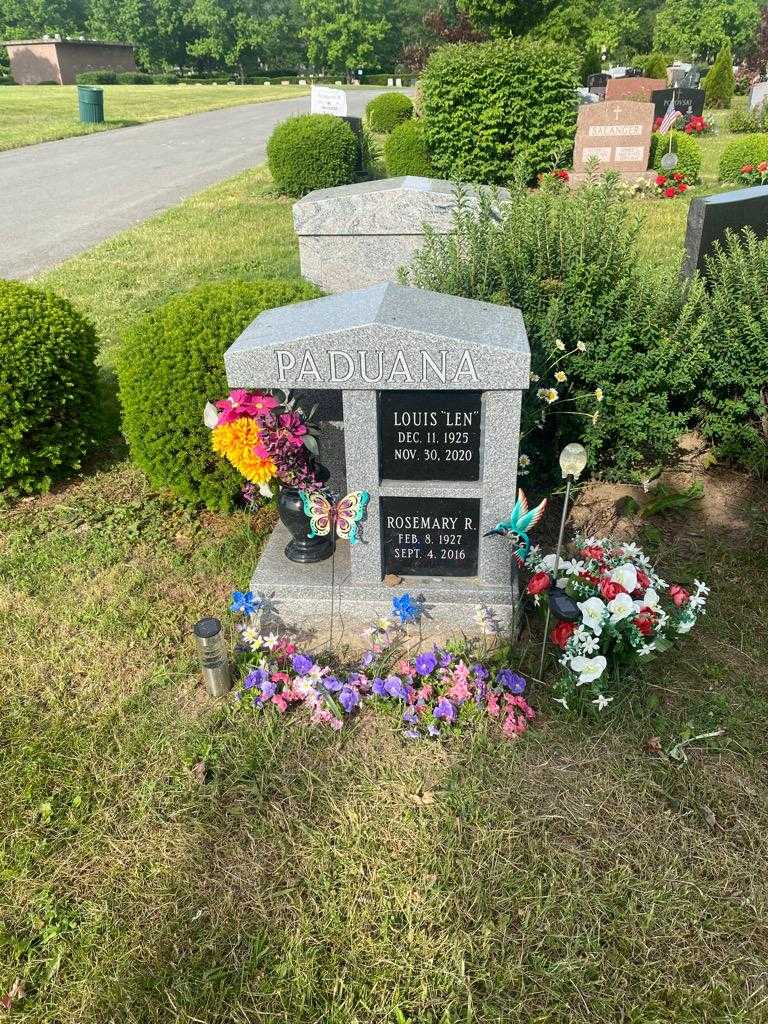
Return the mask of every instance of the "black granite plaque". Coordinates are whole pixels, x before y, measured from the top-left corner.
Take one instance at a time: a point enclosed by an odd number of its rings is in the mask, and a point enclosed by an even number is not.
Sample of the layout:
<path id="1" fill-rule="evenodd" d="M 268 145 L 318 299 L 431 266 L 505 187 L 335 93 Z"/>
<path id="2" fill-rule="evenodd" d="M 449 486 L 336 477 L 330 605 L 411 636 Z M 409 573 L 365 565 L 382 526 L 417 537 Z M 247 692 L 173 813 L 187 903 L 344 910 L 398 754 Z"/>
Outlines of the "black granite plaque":
<path id="1" fill-rule="evenodd" d="M 676 88 L 674 89 L 654 90 L 651 95 L 651 100 L 654 104 L 654 118 L 664 117 L 671 101 L 674 100 L 674 109 L 679 111 L 684 115 L 703 116 L 705 94 L 703 89 Z M 678 128 L 679 124 L 672 127 Z"/>
<path id="2" fill-rule="evenodd" d="M 587 87 L 591 90 L 598 88 L 605 88 L 610 77 L 610 76 L 604 73 L 596 73 L 588 76 L 587 81 Z"/>
<path id="3" fill-rule="evenodd" d="M 379 393 L 378 404 L 379 465 L 381 478 L 412 480 L 479 480 L 481 417 L 481 393 L 466 391 L 386 391 Z"/>
<path id="4" fill-rule="evenodd" d="M 478 564 L 480 507 L 479 499 L 455 498 L 412 498 L 384 497 L 380 499 L 383 570 L 385 574 L 437 576 L 476 576 Z"/>
<path id="5" fill-rule="evenodd" d="M 760 239 L 768 237 L 768 186 L 758 186 L 695 199 L 689 207 L 685 244 L 685 258 L 682 271 L 684 277 L 688 279 L 697 270 L 704 273 L 706 269 L 704 257 L 712 253 L 716 242 L 724 243 L 727 228 L 737 232 L 746 227 L 750 227 Z"/>

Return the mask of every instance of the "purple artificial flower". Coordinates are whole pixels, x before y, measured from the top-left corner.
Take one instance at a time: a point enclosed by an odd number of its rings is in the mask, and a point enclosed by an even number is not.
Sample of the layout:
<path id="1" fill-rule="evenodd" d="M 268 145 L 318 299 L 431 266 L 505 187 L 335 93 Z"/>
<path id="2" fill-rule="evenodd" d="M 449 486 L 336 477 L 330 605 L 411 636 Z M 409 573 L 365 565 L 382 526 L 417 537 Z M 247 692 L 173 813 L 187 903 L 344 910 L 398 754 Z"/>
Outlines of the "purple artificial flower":
<path id="1" fill-rule="evenodd" d="M 299 653 L 293 656 L 292 661 L 292 666 L 294 671 L 301 676 L 305 675 L 312 669 L 314 662 L 306 655 Z"/>
<path id="2" fill-rule="evenodd" d="M 360 688 L 364 688 L 368 682 L 367 678 L 364 674 L 357 672 L 350 672 L 347 677 L 347 684 Z"/>
<path id="3" fill-rule="evenodd" d="M 403 736 L 409 739 L 418 739 L 422 737 L 418 729 L 410 729 L 404 731 Z"/>
<path id="4" fill-rule="evenodd" d="M 489 672 L 484 666 L 480 664 L 473 665 L 473 670 L 475 677 L 476 681 L 481 681 L 487 679 L 489 676 Z"/>
<path id="5" fill-rule="evenodd" d="M 496 682 L 500 685 L 514 694 L 519 695 L 525 691 L 526 687 L 526 682 L 524 678 L 510 669 L 505 668 L 498 671 L 496 678 Z"/>
<path id="6" fill-rule="evenodd" d="M 330 676 L 323 677 L 322 683 L 329 692 L 337 692 L 341 690 L 343 685 L 341 681 L 336 677 L 330 674 Z"/>
<path id="7" fill-rule="evenodd" d="M 277 688 L 277 684 L 271 680 L 267 679 L 261 686 L 261 694 L 263 699 L 267 700 L 271 698 L 275 695 Z"/>
<path id="8" fill-rule="evenodd" d="M 389 695 L 387 691 L 385 680 L 379 677 L 373 679 L 372 688 L 372 692 L 377 696 L 382 697 L 386 697 Z"/>
<path id="9" fill-rule="evenodd" d="M 374 661 L 376 657 L 375 652 L 369 650 L 364 653 L 361 658 L 361 666 L 364 668 L 368 668 Z"/>
<path id="10" fill-rule="evenodd" d="M 427 676 L 433 672 L 437 665 L 437 660 L 434 652 L 425 652 L 417 656 L 414 663 L 417 672 L 423 676 Z"/>
<path id="11" fill-rule="evenodd" d="M 453 660 L 453 655 L 447 651 L 443 650 L 439 652 L 439 664 L 441 668 L 445 668 L 450 667 Z"/>
<path id="12" fill-rule="evenodd" d="M 258 668 L 251 670 L 245 678 L 243 684 L 245 689 L 251 689 L 255 687 L 261 687 L 264 682 L 269 679 L 269 674 L 264 668 Z"/>
<path id="13" fill-rule="evenodd" d="M 452 703 L 445 697 L 440 697 L 436 706 L 433 712 L 434 719 L 443 719 L 449 723 L 454 723 L 456 716 L 456 709 Z"/>
<path id="14" fill-rule="evenodd" d="M 430 737 L 436 737 L 440 735 L 440 729 L 438 724 L 431 722 L 427 727 L 427 731 Z"/>
<path id="15" fill-rule="evenodd" d="M 342 706 L 348 715 L 360 702 L 360 697 L 357 690 L 350 686 L 344 686 L 339 693 L 339 702 Z"/>
<path id="16" fill-rule="evenodd" d="M 408 694 L 407 688 L 399 677 L 394 675 L 388 677 L 385 681 L 385 687 L 387 695 L 405 700 Z"/>
<path id="17" fill-rule="evenodd" d="M 404 721 L 410 724 L 418 724 L 418 714 L 416 710 L 413 706 L 407 706 L 402 716 L 403 720 Z"/>

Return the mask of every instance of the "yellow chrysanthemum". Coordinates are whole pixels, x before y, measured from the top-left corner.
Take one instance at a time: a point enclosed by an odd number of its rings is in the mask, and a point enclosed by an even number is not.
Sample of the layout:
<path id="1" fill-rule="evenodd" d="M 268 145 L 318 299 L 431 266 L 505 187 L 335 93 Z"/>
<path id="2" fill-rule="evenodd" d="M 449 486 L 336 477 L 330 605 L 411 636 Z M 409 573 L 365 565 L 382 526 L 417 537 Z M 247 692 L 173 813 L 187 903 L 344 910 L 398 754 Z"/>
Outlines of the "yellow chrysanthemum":
<path id="1" fill-rule="evenodd" d="M 276 475 L 276 467 L 271 458 L 258 455 L 254 450 L 260 443 L 260 433 L 256 422 L 248 417 L 242 417 L 232 422 L 219 425 L 212 430 L 212 442 L 214 450 L 225 457 L 246 479 L 255 484 L 267 483 Z"/>

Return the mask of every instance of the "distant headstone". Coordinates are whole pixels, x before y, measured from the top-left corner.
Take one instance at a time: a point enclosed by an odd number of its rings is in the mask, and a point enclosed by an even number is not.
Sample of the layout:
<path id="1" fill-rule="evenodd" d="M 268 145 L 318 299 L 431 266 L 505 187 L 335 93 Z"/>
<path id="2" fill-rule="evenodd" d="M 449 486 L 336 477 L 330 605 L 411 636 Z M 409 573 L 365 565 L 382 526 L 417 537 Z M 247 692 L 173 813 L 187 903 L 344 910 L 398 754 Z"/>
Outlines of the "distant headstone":
<path id="1" fill-rule="evenodd" d="M 652 93 L 657 90 L 665 89 L 666 84 L 665 80 L 642 77 L 625 76 L 621 78 L 611 78 L 606 87 L 605 100 L 635 100 L 643 102 L 650 102 Z"/>
<path id="2" fill-rule="evenodd" d="M 654 117 L 663 117 L 669 107 L 670 101 L 674 101 L 674 108 L 686 116 L 703 116 L 705 97 L 704 90 L 683 88 L 654 90 L 651 98 L 655 108 Z"/>
<path id="3" fill-rule="evenodd" d="M 299 240 L 301 275 L 329 293 L 397 280 L 399 268 L 408 263 L 424 242 L 424 224 L 428 225 L 438 235 L 449 234 L 454 228 L 453 215 L 456 204 L 455 187 L 451 182 L 415 176 L 408 176 L 364 182 L 314 191 L 295 203 L 293 209 L 294 228 Z M 476 202 L 476 193 L 469 191 L 469 204 Z M 501 199 L 508 198 L 510 194 L 502 190 Z"/>
<path id="4" fill-rule="evenodd" d="M 587 87 L 590 91 L 594 91 L 595 88 L 605 88 L 610 78 L 610 76 L 604 73 L 596 73 L 588 76 L 587 81 Z"/>
<path id="5" fill-rule="evenodd" d="M 393 77 L 389 77 L 387 81 L 387 85 L 390 87 L 394 87 L 394 79 Z"/>
<path id="6" fill-rule="evenodd" d="M 335 83 L 336 86 L 342 86 L 343 84 L 341 80 L 336 80 Z"/>
<path id="7" fill-rule="evenodd" d="M 751 227 L 760 238 L 768 237 L 768 186 L 758 186 L 700 198 L 694 199 L 689 208 L 685 243 L 685 257 L 682 273 L 687 279 L 697 270 L 705 272 L 704 257 L 712 252 L 716 241 L 722 242 L 727 229 L 738 231 L 745 227 Z"/>
<path id="8" fill-rule="evenodd" d="M 396 78 L 395 83 L 396 87 L 402 87 L 402 79 L 400 78 Z"/>
<path id="9" fill-rule="evenodd" d="M 585 87 L 577 87 L 577 95 L 579 104 L 592 103 L 599 102 L 600 97 Z"/>
<path id="10" fill-rule="evenodd" d="M 631 180 L 649 176 L 648 167 L 653 120 L 653 104 L 628 101 L 607 100 L 603 103 L 584 105 L 579 108 L 571 181 L 575 184 L 582 183 L 586 176 L 587 164 L 596 159 L 598 174 L 610 169 Z"/>
<path id="11" fill-rule="evenodd" d="M 299 80 L 299 85 L 301 85 L 305 86 L 307 83 L 307 81 L 303 78 Z"/>
<path id="12" fill-rule="evenodd" d="M 310 113 L 323 113 L 343 117 L 347 116 L 347 96 L 344 91 L 321 86 L 312 85 L 311 90 Z"/>
<path id="13" fill-rule="evenodd" d="M 290 82 L 287 80 L 282 80 L 281 83 L 282 86 L 286 86 L 290 85 Z"/>
<path id="14" fill-rule="evenodd" d="M 755 110 L 764 104 L 768 98 L 768 82 L 759 82 L 754 85 L 750 89 L 748 102 L 750 111 Z"/>
<path id="15" fill-rule="evenodd" d="M 625 77 L 645 77 L 645 73 L 643 68 L 631 67 L 627 67 L 625 73 Z"/>
<path id="16" fill-rule="evenodd" d="M 270 86 L 271 84 L 271 82 L 267 80 L 266 80 L 263 82 L 263 86 Z"/>
<path id="17" fill-rule="evenodd" d="M 623 66 L 615 66 L 608 69 L 607 74 L 612 78 L 620 78 L 625 76 L 627 68 Z"/>

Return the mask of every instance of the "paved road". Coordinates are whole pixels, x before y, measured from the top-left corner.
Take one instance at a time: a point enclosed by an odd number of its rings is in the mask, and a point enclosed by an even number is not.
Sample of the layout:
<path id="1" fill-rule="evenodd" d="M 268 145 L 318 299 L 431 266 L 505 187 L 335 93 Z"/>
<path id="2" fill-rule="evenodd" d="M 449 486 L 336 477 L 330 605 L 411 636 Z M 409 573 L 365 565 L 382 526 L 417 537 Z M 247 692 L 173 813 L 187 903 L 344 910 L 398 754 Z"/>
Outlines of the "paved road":
<path id="1" fill-rule="evenodd" d="M 0 277 L 26 279 L 175 204 L 197 191 L 264 161 L 267 138 L 276 124 L 292 114 L 309 111 L 309 97 L 244 105 L 12 150 L 0 154 Z M 360 114 L 376 90 L 349 91 L 349 114 Z"/>

